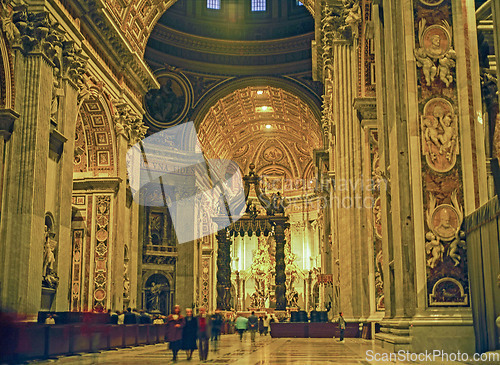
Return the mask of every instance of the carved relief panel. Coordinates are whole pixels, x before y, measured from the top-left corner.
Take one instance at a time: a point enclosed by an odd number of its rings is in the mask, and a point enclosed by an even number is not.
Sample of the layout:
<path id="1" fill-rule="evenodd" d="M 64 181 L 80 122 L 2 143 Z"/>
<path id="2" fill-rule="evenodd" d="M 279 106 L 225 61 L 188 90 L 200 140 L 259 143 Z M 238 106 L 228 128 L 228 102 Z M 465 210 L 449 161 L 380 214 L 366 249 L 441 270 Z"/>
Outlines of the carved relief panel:
<path id="1" fill-rule="evenodd" d="M 382 217 L 380 191 L 380 185 L 382 181 L 380 166 L 380 160 L 378 142 L 378 131 L 371 131 L 370 136 L 371 164 L 371 177 L 373 182 L 372 195 L 373 206 L 372 209 L 373 241 L 374 272 L 375 274 L 375 307 L 377 311 L 381 311 L 385 309 L 384 298 L 384 277 L 382 269 L 383 260 L 382 245 Z"/>
<path id="2" fill-rule="evenodd" d="M 469 306 L 465 235 L 461 230 L 463 219 L 463 201 L 462 174 L 460 162 L 460 122 L 458 114 L 458 97 L 456 84 L 455 53 L 453 43 L 452 2 L 448 0 L 420 0 L 415 3 L 415 48 L 414 52 L 417 68 L 420 135 L 421 139 L 423 194 L 425 217 L 425 246 L 427 289 L 427 306 Z"/>
<path id="3" fill-rule="evenodd" d="M 94 260 L 93 310 L 98 311 L 102 311 L 106 309 L 107 296 L 108 292 L 108 268 L 109 246 L 109 236 L 111 197 L 103 195 L 96 197 L 95 227 Z"/>

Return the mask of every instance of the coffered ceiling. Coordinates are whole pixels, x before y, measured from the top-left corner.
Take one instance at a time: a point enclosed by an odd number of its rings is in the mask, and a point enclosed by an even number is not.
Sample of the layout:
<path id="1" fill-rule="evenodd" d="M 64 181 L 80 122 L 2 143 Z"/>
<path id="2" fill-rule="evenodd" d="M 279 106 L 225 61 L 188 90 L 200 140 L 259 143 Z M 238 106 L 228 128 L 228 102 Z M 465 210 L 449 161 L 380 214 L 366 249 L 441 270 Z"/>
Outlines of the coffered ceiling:
<path id="1" fill-rule="evenodd" d="M 312 150 L 322 148 L 322 140 L 319 124 L 309 106 L 297 96 L 283 89 L 267 86 L 261 87 L 246 87 L 235 91 L 224 97 L 211 107 L 198 128 L 198 137 L 207 158 L 222 158 L 234 160 L 240 167 L 244 174 L 248 173 L 249 163 L 256 163 L 257 174 L 280 177 L 293 187 L 294 192 L 305 187 L 314 175 Z"/>

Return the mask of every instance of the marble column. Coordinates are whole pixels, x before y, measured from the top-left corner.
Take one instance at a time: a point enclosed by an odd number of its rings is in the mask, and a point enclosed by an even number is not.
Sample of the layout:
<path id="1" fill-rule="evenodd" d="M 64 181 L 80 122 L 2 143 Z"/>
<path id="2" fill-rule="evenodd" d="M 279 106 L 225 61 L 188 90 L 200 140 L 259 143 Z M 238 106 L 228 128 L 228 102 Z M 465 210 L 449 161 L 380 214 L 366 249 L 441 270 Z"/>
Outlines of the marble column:
<path id="1" fill-rule="evenodd" d="M 52 134 L 64 136 L 65 141 L 58 160 L 59 174 L 56 186 L 57 191 L 54 200 L 54 213 L 59 224 L 57 235 L 58 235 L 58 247 L 57 270 L 59 277 L 59 282 L 55 300 L 55 311 L 68 311 L 70 307 L 70 302 L 68 299 L 68 292 L 70 292 L 72 247 L 71 225 L 72 213 L 72 197 L 73 185 L 68 183 L 73 177 L 74 155 L 74 139 L 78 109 L 77 106 L 78 87 L 76 83 L 79 80 L 66 76 L 61 79 L 61 88 L 63 96 L 59 98 L 59 117 L 56 131 L 52 131 Z"/>
<path id="2" fill-rule="evenodd" d="M 467 269 L 463 260 L 452 260 L 451 248 L 452 244 L 463 245 L 457 250 L 465 257 L 465 246 L 460 243 L 460 232 L 463 215 L 471 212 L 484 202 L 487 196 L 484 142 L 484 127 L 478 118 L 481 107 L 473 1 L 451 2 L 434 2 L 387 0 L 374 2 L 377 96 L 377 113 L 381 176 L 388 182 L 381 190 L 383 270 L 384 274 L 385 315 L 380 333 L 375 336 L 383 346 L 392 350 L 405 349 L 414 352 L 436 349 L 452 352 L 460 351 L 473 352 L 473 332 L 469 302 Z M 441 138 L 442 143 L 431 139 L 428 134 L 436 132 Z M 431 124 L 435 122 L 443 123 L 437 130 Z M 439 70 L 439 75 L 433 73 L 432 64 Z"/>
<path id="3" fill-rule="evenodd" d="M 361 320 L 369 314 L 368 292 L 366 290 L 368 282 L 368 262 L 364 249 L 366 242 L 362 241 L 364 225 L 363 202 L 361 159 L 361 129 L 353 107 L 356 85 L 355 51 L 351 41 L 335 38 L 332 42 L 332 61 L 325 70 L 325 77 L 328 81 L 330 93 L 327 97 L 327 106 L 331 111 L 330 115 L 334 140 L 334 144 L 332 152 L 335 169 L 334 185 L 332 191 L 332 204 L 337 226 L 334 245 L 338 247 L 338 256 L 340 284 L 340 310 L 344 312 L 346 318 Z"/>
<path id="4" fill-rule="evenodd" d="M 6 161 L 0 240 L 5 245 L 0 265 L 1 299 L 3 307 L 25 315 L 29 318 L 35 318 L 40 307 L 42 278 L 45 202 L 47 170 L 47 161 L 49 153 L 51 90 L 45 86 L 53 84 L 53 62 L 39 49 L 26 50 L 20 47 L 14 49 L 16 95 L 15 106 L 21 117 L 15 124 L 7 152 L 9 157 Z"/>
<path id="5" fill-rule="evenodd" d="M 177 248 L 178 253 L 176 267 L 176 304 L 180 304 L 182 308 L 191 307 L 196 300 L 196 295 L 195 291 L 197 278 L 195 275 L 197 268 L 196 258 L 198 254 L 197 249 L 196 239 L 186 242 L 178 243 Z M 196 208 L 194 200 L 189 198 L 194 196 L 196 192 L 196 188 L 192 186 L 194 183 L 194 178 L 188 174 L 184 176 L 180 175 L 176 187 L 176 200 L 177 204 L 175 212 L 170 212 L 176 215 L 176 222 L 185 222 L 193 232 L 198 228 L 195 227 L 196 219 Z M 194 233 L 188 232 L 184 231 L 187 237 L 195 237 Z M 193 179 L 189 182 L 184 181 L 187 179 Z"/>
<path id="6" fill-rule="evenodd" d="M 118 188 L 115 198 L 114 222 L 115 230 L 114 239 L 110 248 L 112 259 L 110 278 L 110 309 L 121 310 L 123 307 L 124 261 L 124 246 L 129 244 L 129 251 L 131 241 L 129 235 L 129 229 L 123 229 L 126 227 L 127 217 L 130 213 L 126 203 L 127 197 L 127 174 L 126 157 L 129 141 L 124 134 L 116 134 L 117 158 L 117 175 L 119 179 Z M 129 267 L 134 265 L 134 260 L 128 263 Z M 132 284 L 130 287 L 134 287 Z"/>

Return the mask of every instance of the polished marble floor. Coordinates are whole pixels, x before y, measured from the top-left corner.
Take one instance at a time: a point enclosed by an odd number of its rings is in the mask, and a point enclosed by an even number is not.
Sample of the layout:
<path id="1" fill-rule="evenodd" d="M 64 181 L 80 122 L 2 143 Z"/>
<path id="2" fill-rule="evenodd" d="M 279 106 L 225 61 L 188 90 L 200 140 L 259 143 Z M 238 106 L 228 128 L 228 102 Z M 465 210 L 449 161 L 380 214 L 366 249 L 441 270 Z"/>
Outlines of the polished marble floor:
<path id="1" fill-rule="evenodd" d="M 378 354 L 379 358 L 387 352 L 370 340 L 356 339 L 347 338 L 343 344 L 336 339 L 295 339 L 287 338 L 273 339 L 268 336 L 257 336 L 255 343 L 251 343 L 250 337 L 248 333 L 241 343 L 237 335 L 223 335 L 217 351 L 210 349 L 208 359 L 204 362 L 199 362 L 197 351 L 193 355 L 193 359 L 188 361 L 185 353 L 180 351 L 178 359 L 175 363 L 180 365 L 195 364 L 264 365 L 291 364 L 303 365 L 314 364 L 341 364 L 345 365 L 356 364 L 374 365 L 383 364 L 426 364 L 430 362 L 402 362 L 374 361 L 374 354 Z M 145 365 L 152 364 L 174 364 L 171 353 L 167 348 L 167 344 L 158 344 L 98 353 L 63 357 L 41 361 L 33 361 L 32 364 L 79 364 L 83 365 L 94 364 L 124 365 L 133 364 Z M 464 364 L 459 362 L 448 362 L 438 361 L 433 364 Z M 367 358 L 367 350 L 371 354 L 372 358 Z"/>

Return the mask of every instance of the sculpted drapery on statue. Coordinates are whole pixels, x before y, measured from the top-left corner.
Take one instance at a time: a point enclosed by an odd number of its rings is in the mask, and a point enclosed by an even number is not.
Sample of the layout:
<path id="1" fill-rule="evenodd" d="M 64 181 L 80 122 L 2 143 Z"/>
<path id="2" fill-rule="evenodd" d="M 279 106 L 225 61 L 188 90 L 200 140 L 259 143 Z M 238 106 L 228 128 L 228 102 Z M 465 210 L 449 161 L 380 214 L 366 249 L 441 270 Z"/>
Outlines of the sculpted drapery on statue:
<path id="1" fill-rule="evenodd" d="M 154 311 L 159 311 L 160 309 L 160 298 L 162 291 L 168 286 L 165 284 L 157 284 L 153 282 L 152 281 L 150 289 L 149 287 L 150 295 L 150 296 L 148 300 L 148 306 L 149 310 Z"/>
<path id="2" fill-rule="evenodd" d="M 54 253 L 55 247 L 58 242 L 51 240 L 51 233 L 49 232 L 49 228 L 45 224 L 44 233 L 44 249 L 43 258 L 42 281 L 43 286 L 55 289 L 57 286 L 59 279 L 55 270 L 54 266 L 56 261 Z"/>

